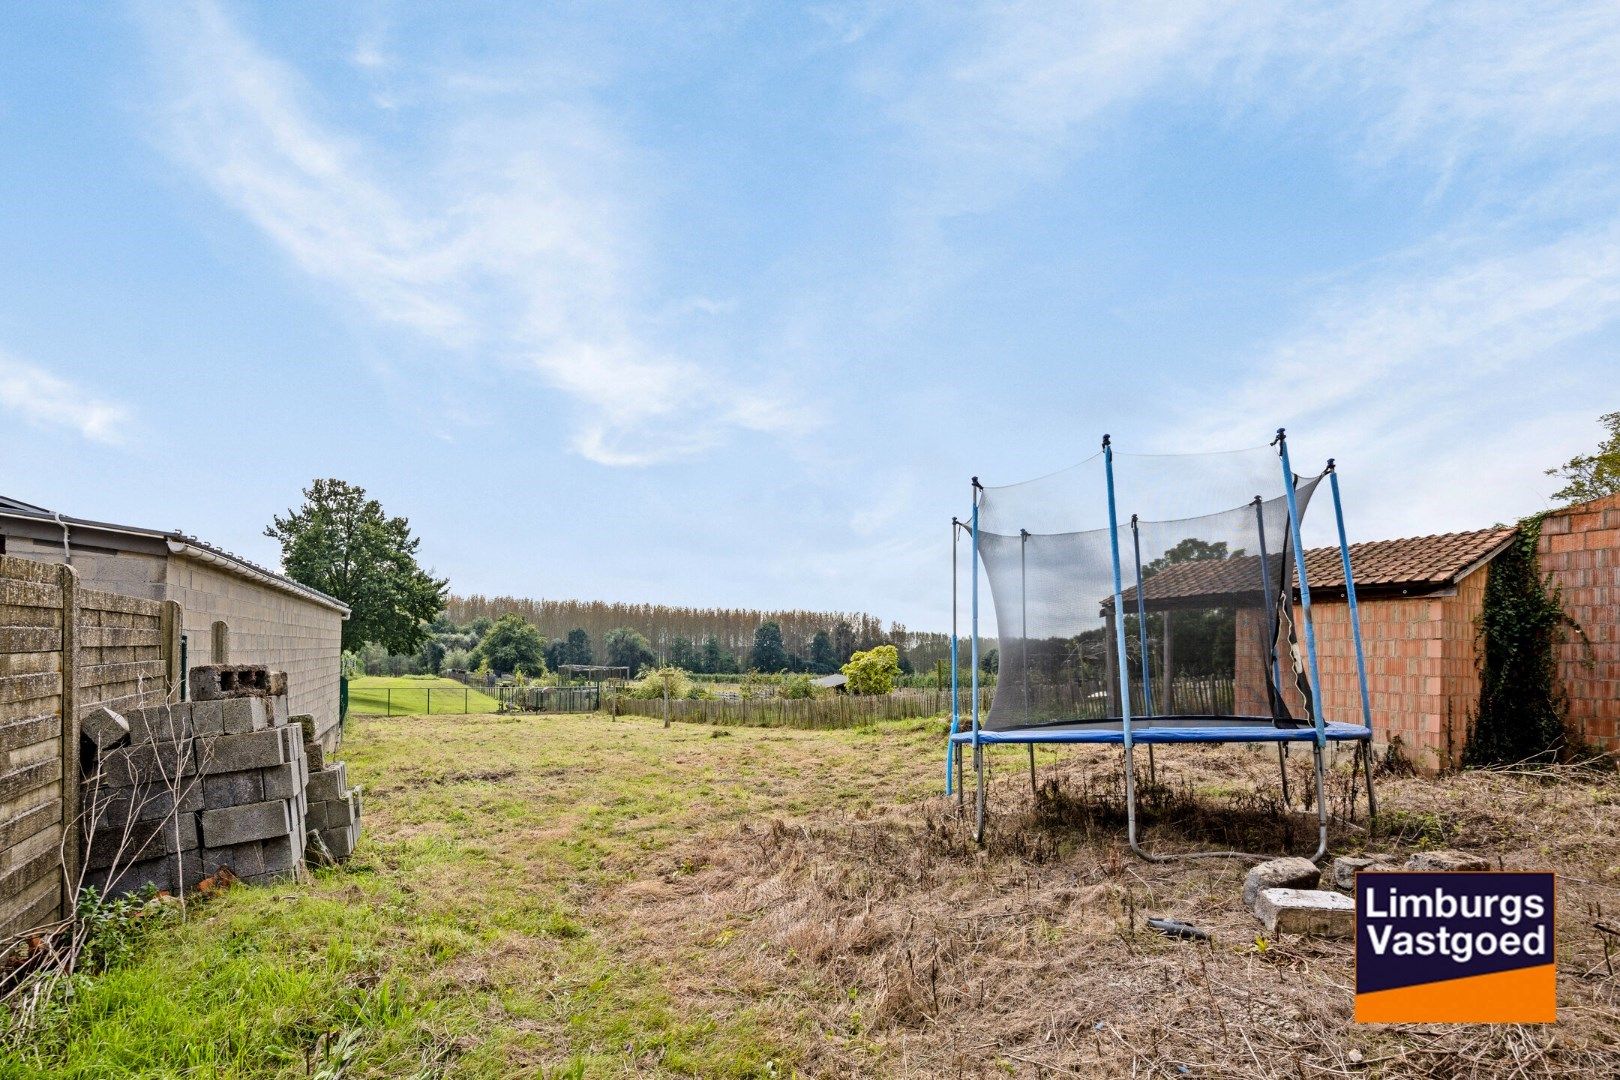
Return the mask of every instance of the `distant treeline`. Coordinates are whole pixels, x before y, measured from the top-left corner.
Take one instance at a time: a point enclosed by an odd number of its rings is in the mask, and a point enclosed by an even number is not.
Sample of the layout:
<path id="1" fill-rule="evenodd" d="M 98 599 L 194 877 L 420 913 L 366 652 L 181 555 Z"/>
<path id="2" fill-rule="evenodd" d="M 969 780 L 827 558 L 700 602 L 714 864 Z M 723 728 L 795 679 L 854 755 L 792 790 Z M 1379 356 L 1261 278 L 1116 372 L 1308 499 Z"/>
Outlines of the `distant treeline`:
<path id="1" fill-rule="evenodd" d="M 826 631 L 840 663 L 853 652 L 889 642 L 899 649 L 908 668 L 921 671 L 949 658 L 949 634 L 910 631 L 901 623 L 889 623 L 860 612 L 767 611 L 748 609 L 678 607 L 658 604 L 636 604 L 570 600 L 550 600 L 476 595 L 450 597 L 445 613 L 455 624 L 466 625 L 481 617 L 493 620 L 513 612 L 535 626 L 548 639 L 563 638 L 574 628 L 584 629 L 594 642 L 602 642 L 609 631 L 626 627 L 644 635 L 661 658 L 667 658 L 678 637 L 699 645 L 712 635 L 727 653 L 746 658 L 755 644 L 756 630 L 768 621 L 780 625 L 785 651 L 808 658 L 817 631 Z"/>

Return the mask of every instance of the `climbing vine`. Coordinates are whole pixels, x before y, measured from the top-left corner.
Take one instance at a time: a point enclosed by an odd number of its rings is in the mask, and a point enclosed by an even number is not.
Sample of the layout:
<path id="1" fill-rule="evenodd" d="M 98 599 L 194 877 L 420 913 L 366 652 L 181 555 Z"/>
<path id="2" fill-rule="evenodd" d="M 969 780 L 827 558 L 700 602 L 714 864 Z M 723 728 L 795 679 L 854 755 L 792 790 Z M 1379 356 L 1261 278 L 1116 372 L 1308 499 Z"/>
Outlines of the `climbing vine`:
<path id="1" fill-rule="evenodd" d="M 1477 623 L 1481 688 L 1478 708 L 1464 762 L 1473 766 L 1556 759 L 1567 747 L 1566 701 L 1558 671 L 1557 649 L 1574 623 L 1564 611 L 1558 589 L 1541 571 L 1536 551 L 1543 518 L 1539 515 L 1521 522 L 1513 544 L 1492 562 L 1488 572 L 1481 614 Z"/>

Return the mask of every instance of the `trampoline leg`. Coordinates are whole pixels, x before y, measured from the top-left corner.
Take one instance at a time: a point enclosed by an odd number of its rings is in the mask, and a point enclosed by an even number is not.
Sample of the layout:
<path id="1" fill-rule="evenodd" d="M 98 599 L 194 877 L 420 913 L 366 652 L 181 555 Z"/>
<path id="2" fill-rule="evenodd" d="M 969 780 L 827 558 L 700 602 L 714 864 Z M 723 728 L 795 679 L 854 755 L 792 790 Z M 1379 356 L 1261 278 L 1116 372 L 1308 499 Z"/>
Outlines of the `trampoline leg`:
<path id="1" fill-rule="evenodd" d="M 1326 854 L 1328 846 L 1328 810 L 1325 786 L 1325 769 L 1322 745 L 1313 743 L 1314 755 L 1314 766 L 1319 825 L 1319 842 L 1316 852 L 1311 858 L 1312 863 L 1318 861 Z"/>
<path id="2" fill-rule="evenodd" d="M 1289 784 L 1286 766 L 1286 743 L 1278 742 L 1277 746 L 1279 769 L 1281 781 L 1282 797 L 1285 808 L 1290 804 Z"/>
<path id="3" fill-rule="evenodd" d="M 1149 774 L 1150 784 L 1156 785 L 1156 764 L 1154 750 L 1154 744 L 1148 744 Z"/>
<path id="4" fill-rule="evenodd" d="M 1032 791 L 1032 795 L 1038 798 L 1039 791 L 1036 770 L 1034 743 L 1028 743 L 1028 750 L 1030 777 Z"/>
<path id="5" fill-rule="evenodd" d="M 976 812 L 975 843 L 982 847 L 984 843 L 986 827 L 986 784 L 984 772 L 984 755 L 982 746 L 975 746 L 974 758 L 976 774 Z"/>
<path id="6" fill-rule="evenodd" d="M 1369 833 L 1375 832 L 1377 825 L 1377 805 L 1374 784 L 1370 741 L 1363 741 L 1362 746 L 1364 774 L 1367 793 L 1369 821 Z"/>
<path id="7" fill-rule="evenodd" d="M 956 787 L 959 807 L 959 811 L 965 812 L 965 777 L 963 744 L 957 743 L 955 747 L 955 764 L 957 776 Z"/>

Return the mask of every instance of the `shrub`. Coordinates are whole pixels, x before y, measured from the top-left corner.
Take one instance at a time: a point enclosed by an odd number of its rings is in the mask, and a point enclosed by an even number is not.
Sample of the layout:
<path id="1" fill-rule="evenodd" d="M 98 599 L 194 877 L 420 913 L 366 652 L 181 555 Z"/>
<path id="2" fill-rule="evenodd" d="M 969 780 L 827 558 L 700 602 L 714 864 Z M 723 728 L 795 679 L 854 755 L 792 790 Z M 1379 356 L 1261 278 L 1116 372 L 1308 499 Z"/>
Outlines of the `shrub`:
<path id="1" fill-rule="evenodd" d="M 854 653 L 841 670 L 848 680 L 847 687 L 850 693 L 866 695 L 882 695 L 890 693 L 900 672 L 897 647 L 886 644 L 877 646 L 870 650 Z"/>
<path id="2" fill-rule="evenodd" d="M 810 675 L 790 675 L 783 680 L 778 691 L 780 697 L 787 699 L 806 699 L 816 697 L 816 688 Z"/>
<path id="3" fill-rule="evenodd" d="M 648 669 L 640 679 L 628 684 L 626 691 L 628 697 L 643 700 L 661 699 L 665 692 L 665 677 L 668 676 L 668 692 L 671 699 L 693 697 L 698 688 L 686 671 L 677 668 L 666 667 L 657 669 Z"/>

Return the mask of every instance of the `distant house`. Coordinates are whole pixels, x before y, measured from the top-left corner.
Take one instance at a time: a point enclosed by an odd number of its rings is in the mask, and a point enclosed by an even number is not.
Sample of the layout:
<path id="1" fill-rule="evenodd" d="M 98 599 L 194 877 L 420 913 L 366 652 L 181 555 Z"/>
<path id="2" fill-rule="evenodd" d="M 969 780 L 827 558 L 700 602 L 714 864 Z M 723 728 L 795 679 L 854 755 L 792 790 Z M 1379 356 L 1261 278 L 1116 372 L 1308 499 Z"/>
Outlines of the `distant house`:
<path id="1" fill-rule="evenodd" d="M 125 526 L 71 517 L 0 496 L 0 553 L 37 561 L 71 564 L 83 585 L 124 595 L 178 602 L 182 609 L 183 652 L 188 664 L 231 663 L 263 664 L 288 673 L 290 711 L 314 716 L 318 737 L 330 747 L 337 739 L 342 624 L 350 610 L 335 598 L 184 533 Z"/>
<path id="2" fill-rule="evenodd" d="M 848 677 L 840 673 L 835 673 L 812 679 L 813 685 L 818 687 L 843 691 L 847 688 Z"/>

